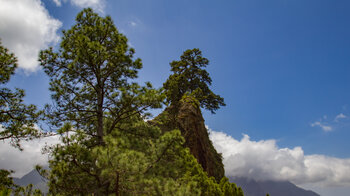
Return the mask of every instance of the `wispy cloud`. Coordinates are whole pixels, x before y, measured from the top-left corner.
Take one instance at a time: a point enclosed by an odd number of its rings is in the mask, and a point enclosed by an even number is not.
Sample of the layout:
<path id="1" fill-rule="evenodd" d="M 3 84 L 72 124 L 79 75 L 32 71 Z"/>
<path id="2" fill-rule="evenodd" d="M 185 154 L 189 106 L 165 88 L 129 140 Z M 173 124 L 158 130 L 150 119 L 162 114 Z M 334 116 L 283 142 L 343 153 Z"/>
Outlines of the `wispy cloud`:
<path id="1" fill-rule="evenodd" d="M 333 127 L 329 125 L 326 125 L 320 121 L 316 121 L 316 122 L 310 124 L 311 127 L 321 127 L 323 131 L 328 132 L 333 130 Z"/>
<path id="2" fill-rule="evenodd" d="M 130 26 L 135 27 L 137 26 L 137 22 L 133 21 L 130 21 L 129 24 Z"/>
<path id="3" fill-rule="evenodd" d="M 337 115 L 334 120 L 335 122 L 339 122 L 340 119 L 344 119 L 348 117 L 342 113 L 341 113 Z"/>
<path id="4" fill-rule="evenodd" d="M 138 29 L 143 27 L 143 25 L 142 21 L 138 18 L 134 16 L 128 20 L 127 25 L 129 28 L 134 28 L 132 29 L 138 28 Z"/>
<path id="5" fill-rule="evenodd" d="M 336 130 L 337 128 L 341 128 L 350 124 L 347 123 L 349 122 L 345 120 L 348 119 L 348 116 L 343 113 L 340 113 L 333 118 L 328 118 L 327 114 L 326 116 L 325 114 L 323 117 L 316 121 L 310 124 L 311 127 L 317 127 L 321 128 L 324 132 L 328 132 Z"/>
<path id="6" fill-rule="evenodd" d="M 297 185 L 312 184 L 319 187 L 328 186 L 350 186 L 350 159 L 344 159 L 315 154 L 313 155 L 305 155 L 303 150 L 301 147 L 289 148 L 279 148 L 276 143 L 276 139 L 255 141 L 252 141 L 248 135 L 243 135 L 242 139 L 238 140 L 222 132 L 218 132 L 210 130 L 210 138 L 217 151 L 222 153 L 225 170 L 227 176 L 238 176 L 252 178 L 258 180 L 286 180 L 291 181 Z"/>

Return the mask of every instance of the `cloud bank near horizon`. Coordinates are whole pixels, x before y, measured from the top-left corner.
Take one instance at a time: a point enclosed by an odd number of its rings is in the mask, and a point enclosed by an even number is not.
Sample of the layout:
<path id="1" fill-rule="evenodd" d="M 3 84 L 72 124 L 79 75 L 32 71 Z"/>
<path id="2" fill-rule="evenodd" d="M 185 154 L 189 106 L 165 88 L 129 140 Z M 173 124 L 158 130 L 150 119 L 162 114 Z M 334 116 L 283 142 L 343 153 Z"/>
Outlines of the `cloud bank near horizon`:
<path id="1" fill-rule="evenodd" d="M 279 148 L 276 143 L 276 140 L 268 140 L 252 141 L 248 135 L 243 135 L 240 141 L 222 132 L 218 132 L 210 130 L 210 138 L 218 152 L 222 153 L 226 176 L 238 176 L 252 178 L 258 180 L 288 180 L 300 186 L 325 187 L 350 187 L 350 159 L 344 159 L 320 155 L 305 155 L 301 147 L 296 147 L 292 149 L 286 148 Z M 16 171 L 14 177 L 20 177 L 32 170 L 36 164 L 47 165 L 48 158 L 48 154 L 42 154 L 41 150 L 46 144 L 50 145 L 59 143 L 59 136 L 54 136 L 41 139 L 38 139 L 22 143 L 24 150 L 22 152 L 10 146 L 8 142 L 0 142 L 0 169 L 10 169 Z"/>
<path id="2" fill-rule="evenodd" d="M 210 130 L 210 138 L 218 152 L 222 153 L 225 170 L 227 176 L 235 176 L 252 178 L 258 180 L 287 180 L 299 185 L 305 185 L 305 184 L 323 187 L 324 186 L 334 187 L 341 186 L 350 186 L 350 159 L 344 159 L 320 155 L 304 155 L 303 149 L 300 147 L 296 147 L 292 149 L 286 148 L 279 148 L 276 143 L 276 140 L 268 140 L 252 141 L 247 134 L 243 136 L 242 140 L 238 140 L 222 132 L 218 132 Z"/>
<path id="3" fill-rule="evenodd" d="M 13 174 L 14 177 L 21 177 L 29 172 L 34 169 L 37 164 L 45 166 L 48 164 L 48 155 L 42 153 L 42 148 L 48 145 L 52 145 L 56 144 L 60 142 L 59 137 L 61 137 L 57 135 L 55 136 L 47 137 L 40 139 L 36 139 L 29 141 L 22 141 L 21 144 L 24 150 L 22 151 L 19 150 L 10 145 L 9 141 L 7 140 L 0 142 L 0 169 L 12 170 L 16 173 Z"/>

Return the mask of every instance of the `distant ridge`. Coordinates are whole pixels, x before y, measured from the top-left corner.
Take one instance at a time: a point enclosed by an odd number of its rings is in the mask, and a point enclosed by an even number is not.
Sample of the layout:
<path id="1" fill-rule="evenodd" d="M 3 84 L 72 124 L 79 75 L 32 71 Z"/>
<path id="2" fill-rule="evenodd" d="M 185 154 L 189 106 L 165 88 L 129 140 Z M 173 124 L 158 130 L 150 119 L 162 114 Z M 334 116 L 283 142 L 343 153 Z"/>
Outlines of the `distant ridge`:
<path id="1" fill-rule="evenodd" d="M 20 186 L 26 186 L 30 184 L 32 184 L 34 189 L 39 189 L 44 193 L 48 193 L 48 188 L 47 184 L 40 174 L 34 169 L 25 175 L 21 178 L 13 178 L 14 183 Z"/>
<path id="2" fill-rule="evenodd" d="M 244 177 L 230 177 L 230 182 L 234 182 L 238 186 L 242 187 L 245 196 L 266 196 L 267 192 L 270 196 L 320 196 L 320 195 L 312 191 L 303 189 L 299 187 L 288 181 L 278 181 L 266 180 L 258 181 L 253 179 L 249 179 Z"/>
<path id="3" fill-rule="evenodd" d="M 15 178 L 13 179 L 15 184 L 22 186 L 27 186 L 28 184 L 32 184 L 34 185 L 39 183 L 44 182 L 44 181 L 38 172 L 35 169 L 26 174 L 21 178 Z"/>

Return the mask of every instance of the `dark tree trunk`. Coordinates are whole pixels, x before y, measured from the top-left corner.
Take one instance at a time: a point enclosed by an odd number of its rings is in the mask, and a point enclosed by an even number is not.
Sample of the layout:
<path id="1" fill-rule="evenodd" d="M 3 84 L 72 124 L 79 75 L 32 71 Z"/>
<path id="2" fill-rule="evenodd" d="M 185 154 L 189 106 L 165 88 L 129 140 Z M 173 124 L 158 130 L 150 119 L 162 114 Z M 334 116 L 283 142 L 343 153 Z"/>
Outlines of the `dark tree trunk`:
<path id="1" fill-rule="evenodd" d="M 119 196 L 119 174 L 117 171 L 116 183 L 115 188 L 115 192 L 116 196 Z"/>
<path id="2" fill-rule="evenodd" d="M 102 146 L 103 143 L 103 135 L 104 137 L 103 128 L 103 98 L 104 100 L 103 89 L 101 88 L 99 88 L 97 102 L 98 102 L 97 105 L 97 134 L 99 138 L 99 141 Z"/>

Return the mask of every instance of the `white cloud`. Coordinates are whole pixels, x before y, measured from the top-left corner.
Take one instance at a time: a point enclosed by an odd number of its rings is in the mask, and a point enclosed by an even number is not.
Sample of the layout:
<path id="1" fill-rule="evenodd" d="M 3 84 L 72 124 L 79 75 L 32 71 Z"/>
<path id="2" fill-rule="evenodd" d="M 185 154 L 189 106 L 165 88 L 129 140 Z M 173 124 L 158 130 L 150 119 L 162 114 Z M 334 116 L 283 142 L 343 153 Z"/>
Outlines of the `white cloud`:
<path id="1" fill-rule="evenodd" d="M 342 113 L 338 114 L 335 118 L 334 121 L 337 122 L 341 119 L 344 119 L 348 117 Z"/>
<path id="2" fill-rule="evenodd" d="M 53 1 L 56 5 L 57 6 L 61 6 L 61 1 L 59 0 L 53 0 Z"/>
<path id="3" fill-rule="evenodd" d="M 129 24 L 133 27 L 137 26 L 137 23 L 133 21 L 132 20 Z"/>
<path id="4" fill-rule="evenodd" d="M 292 149 L 286 148 L 279 148 L 276 144 L 276 140 L 270 140 L 252 141 L 247 134 L 239 141 L 224 133 L 220 132 L 210 131 L 210 138 L 218 152 L 223 153 L 223 161 L 225 168 L 226 176 L 239 176 L 252 178 L 258 180 L 288 180 L 298 185 L 309 184 L 320 187 L 327 186 L 350 186 L 350 159 L 343 159 L 321 155 L 304 155 L 303 149 L 300 147 L 296 147 Z"/>
<path id="5" fill-rule="evenodd" d="M 49 44 L 54 44 L 58 42 L 59 38 L 56 32 L 61 26 L 61 22 L 58 20 L 51 17 L 43 5 L 40 0 L 0 0 L 0 37 L 4 46 L 10 49 L 10 51 L 15 53 L 18 58 L 18 63 L 20 67 L 28 71 L 34 71 L 39 68 L 38 55 L 39 51 L 48 47 Z"/>
<path id="6" fill-rule="evenodd" d="M 309 124 L 312 127 L 320 127 L 323 131 L 328 132 L 350 125 L 349 124 L 347 120 L 349 120 L 348 117 L 348 116 L 343 113 L 340 113 L 334 117 L 334 120 L 330 120 L 333 118 L 328 119 L 326 115 L 322 116 L 324 117 L 320 119 L 319 120 Z M 342 120 L 340 119 L 344 119 L 347 121 Z"/>
<path id="7" fill-rule="evenodd" d="M 240 176 L 252 178 L 258 180 L 288 180 L 298 185 L 313 187 L 350 187 L 350 159 L 343 159 L 321 155 L 305 155 L 301 147 L 296 147 L 292 149 L 286 148 L 279 148 L 276 143 L 276 140 L 267 140 L 253 141 L 245 134 L 241 140 L 237 140 L 227 134 L 210 130 L 210 138 L 218 152 L 223 153 L 223 162 L 225 166 L 226 176 Z M 47 137 L 49 138 L 38 139 L 22 143 L 24 150 L 22 152 L 10 146 L 8 142 L 0 142 L 0 167 L 6 169 L 16 170 L 15 177 L 20 177 L 32 170 L 35 165 L 39 164 L 43 165 L 47 164 L 48 156 L 42 154 L 41 150 L 46 144 L 51 145 L 59 142 L 59 136 Z"/>
<path id="8" fill-rule="evenodd" d="M 14 170 L 15 172 L 13 176 L 16 177 L 21 177 L 29 172 L 34 169 L 35 165 L 39 164 L 42 165 L 47 165 L 48 157 L 47 153 L 45 155 L 41 153 L 41 149 L 47 145 L 50 145 L 59 143 L 59 137 L 57 134 L 56 136 L 46 137 L 41 139 L 37 139 L 29 141 L 24 141 L 20 143 L 24 150 L 22 151 L 19 150 L 10 145 L 8 140 L 0 142 L 0 169 Z"/>
<path id="9" fill-rule="evenodd" d="M 104 0 L 71 0 L 71 3 L 76 6 L 81 8 L 90 7 L 97 11 L 101 12 L 102 14 L 103 12 L 103 11 L 105 4 Z"/>
<path id="10" fill-rule="evenodd" d="M 333 130 L 332 126 L 328 125 L 326 125 L 323 123 L 319 121 L 317 121 L 315 122 L 310 124 L 312 128 L 313 127 L 317 127 L 315 126 L 321 127 L 323 131 L 328 132 Z"/>
<path id="11" fill-rule="evenodd" d="M 97 11 L 101 13 L 105 12 L 104 11 L 105 5 L 105 0 L 63 0 L 63 2 L 71 1 L 70 2 L 71 4 L 77 7 L 81 8 L 85 8 L 90 7 L 96 11 Z M 54 2 L 57 6 L 61 6 L 62 0 L 53 0 Z"/>

